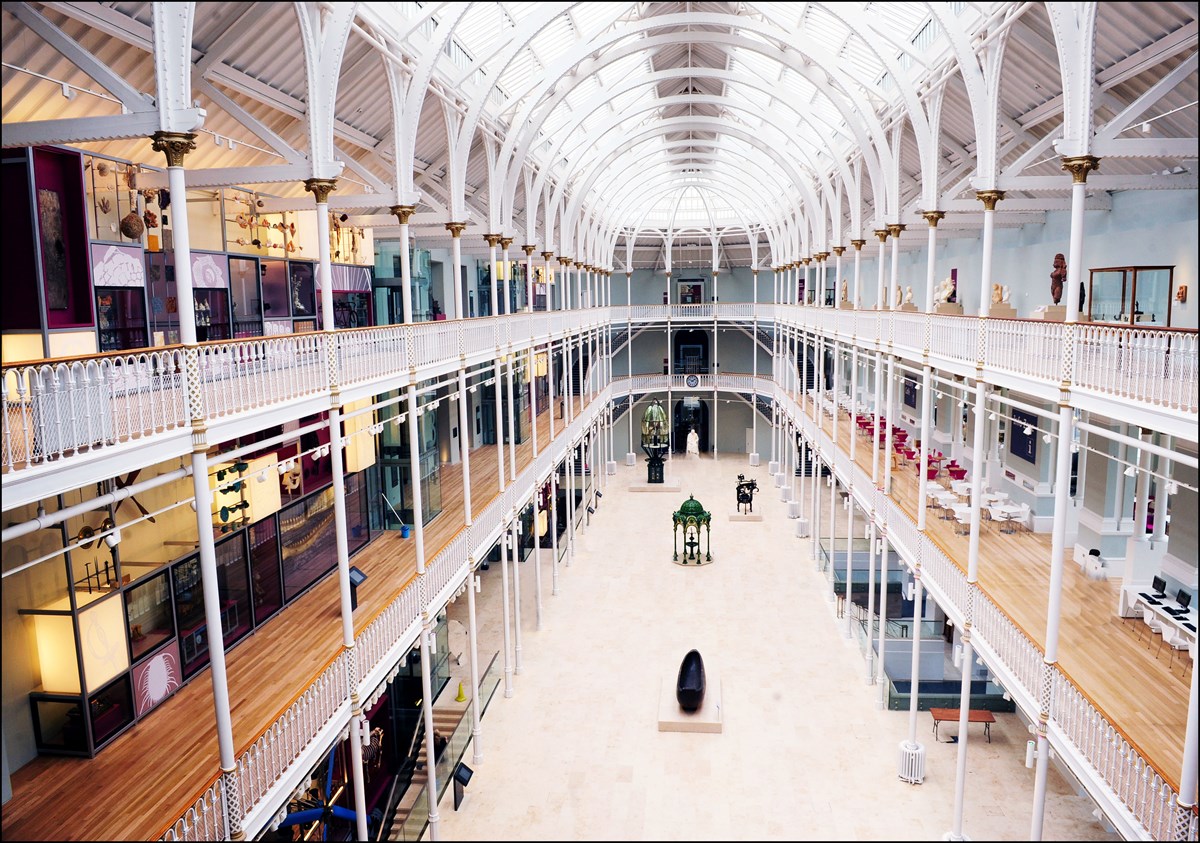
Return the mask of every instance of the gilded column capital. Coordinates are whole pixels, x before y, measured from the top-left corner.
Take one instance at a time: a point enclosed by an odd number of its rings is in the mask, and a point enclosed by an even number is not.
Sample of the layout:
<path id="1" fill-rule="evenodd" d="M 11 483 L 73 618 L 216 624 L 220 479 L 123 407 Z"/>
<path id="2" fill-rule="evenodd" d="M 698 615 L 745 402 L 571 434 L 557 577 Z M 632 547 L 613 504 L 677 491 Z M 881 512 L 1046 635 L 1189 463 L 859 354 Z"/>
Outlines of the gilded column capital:
<path id="1" fill-rule="evenodd" d="M 886 227 L 889 233 L 893 238 L 898 238 L 903 231 L 906 230 L 906 225 L 897 223 L 895 224 L 890 224 Z"/>
<path id="2" fill-rule="evenodd" d="M 337 179 L 311 178 L 304 181 L 305 190 L 314 194 L 314 199 L 317 204 L 324 204 L 328 202 L 328 198 L 330 193 L 337 189 Z"/>
<path id="3" fill-rule="evenodd" d="M 467 226 L 467 222 L 445 222 L 445 227 L 452 235 L 453 239 L 458 239 L 461 235 Z"/>
<path id="4" fill-rule="evenodd" d="M 498 246 L 501 238 L 501 234 L 483 234 L 482 236 L 490 247 L 494 248 Z"/>
<path id="5" fill-rule="evenodd" d="M 1062 169 L 1072 174 L 1073 184 L 1081 184 L 1086 183 L 1088 173 L 1094 170 L 1098 171 L 1101 158 L 1089 155 L 1065 157 L 1062 160 Z"/>
<path id="6" fill-rule="evenodd" d="M 851 244 L 855 249 L 856 251 L 860 251 L 867 241 L 864 239 L 852 239 Z"/>
<path id="7" fill-rule="evenodd" d="M 536 244 L 526 244 L 521 247 L 527 256 L 531 256 L 535 253 L 536 249 Z"/>
<path id="8" fill-rule="evenodd" d="M 815 254 L 815 259 L 819 262 L 824 262 L 829 257 L 830 253 L 824 251 Z"/>
<path id="9" fill-rule="evenodd" d="M 560 264 L 566 267 L 570 267 L 573 263 L 573 258 L 569 257 L 559 256 L 558 260 Z"/>
<path id="10" fill-rule="evenodd" d="M 169 167 L 182 167 L 184 158 L 188 152 L 196 148 L 196 133 L 189 133 L 158 131 L 151 136 L 153 151 L 165 153 Z"/>
<path id="11" fill-rule="evenodd" d="M 499 243 L 502 249 L 508 250 L 513 242 L 514 242 L 514 238 L 510 237 L 500 237 Z"/>
<path id="12" fill-rule="evenodd" d="M 415 206 L 407 205 L 394 205 L 389 208 L 390 213 L 396 216 L 400 225 L 405 225 L 409 224 L 410 219 L 416 210 Z"/>
<path id="13" fill-rule="evenodd" d="M 997 203 L 1005 198 L 1005 191 L 992 189 L 992 190 L 976 191 L 976 198 L 984 204 L 985 211 L 994 211 Z"/>
<path id="14" fill-rule="evenodd" d="M 807 268 L 810 264 L 813 258 L 809 257 L 803 257 L 800 262 Z"/>
<path id="15" fill-rule="evenodd" d="M 846 249 L 846 246 L 833 246 L 832 249 L 834 255 L 838 257 L 842 256 Z"/>
<path id="16" fill-rule="evenodd" d="M 944 211 L 936 210 L 931 210 L 922 212 L 923 217 L 932 228 L 936 228 L 938 224 L 946 215 Z"/>
<path id="17" fill-rule="evenodd" d="M 544 251 L 540 254 L 546 262 L 550 262 L 554 255 L 553 251 Z"/>
<path id="18" fill-rule="evenodd" d="M 885 242 L 887 238 L 889 233 L 888 229 L 878 229 L 874 230 L 874 233 L 879 240 L 881 244 Z"/>

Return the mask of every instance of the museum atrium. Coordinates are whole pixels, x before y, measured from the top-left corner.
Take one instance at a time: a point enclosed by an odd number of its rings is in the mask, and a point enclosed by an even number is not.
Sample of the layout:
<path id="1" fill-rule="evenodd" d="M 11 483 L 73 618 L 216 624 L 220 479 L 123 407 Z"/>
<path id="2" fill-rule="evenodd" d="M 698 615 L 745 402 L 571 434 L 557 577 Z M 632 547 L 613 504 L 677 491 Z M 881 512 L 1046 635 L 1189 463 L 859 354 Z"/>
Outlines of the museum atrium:
<path id="1" fill-rule="evenodd" d="M 1197 804 L 1197 3 L 4 2 L 3 83 L 3 838 L 8 839 L 1012 839 L 1197 840 Z"/>

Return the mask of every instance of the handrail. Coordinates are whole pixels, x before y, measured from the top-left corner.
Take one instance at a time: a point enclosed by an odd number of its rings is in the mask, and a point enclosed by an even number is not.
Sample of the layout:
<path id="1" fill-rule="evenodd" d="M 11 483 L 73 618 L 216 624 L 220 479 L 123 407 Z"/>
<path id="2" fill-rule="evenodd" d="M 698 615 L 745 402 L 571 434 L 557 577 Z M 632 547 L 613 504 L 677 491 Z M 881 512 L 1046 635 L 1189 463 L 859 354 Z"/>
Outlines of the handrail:
<path id="1" fill-rule="evenodd" d="M 397 637 L 420 619 L 423 601 L 433 601 L 448 585 L 467 575 L 467 558 L 480 558 L 511 511 L 540 485 L 543 474 L 564 457 L 574 439 L 600 415 L 612 397 L 610 384 L 595 393 L 594 397 L 530 464 L 474 517 L 473 524 L 462 528 L 430 558 L 426 566 L 427 585 L 420 576 L 411 578 L 391 602 L 356 634 L 353 653 L 361 686 L 398 640 L 378 641 L 390 629 Z M 246 814 L 271 792 L 271 788 L 289 773 L 349 699 L 346 679 L 350 650 L 341 647 L 305 687 L 238 753 L 236 773 L 242 810 Z M 181 840 L 218 839 L 228 836 L 211 823 L 188 822 L 186 818 L 197 814 L 196 806 L 214 805 L 211 792 L 215 786 L 211 779 L 195 798 L 185 815 L 169 825 L 160 839 Z M 216 836 L 202 836 L 201 829 L 209 829 Z M 375 687 L 360 687 L 368 696 Z M 424 594 L 414 600 L 424 585 Z M 339 723 L 338 733 L 347 724 Z M 406 616 L 396 617 L 402 609 Z"/>
<path id="2" fill-rule="evenodd" d="M 1090 774 L 1107 785 L 1123 808 L 1156 839 L 1174 839 L 1177 833 L 1173 821 L 1176 793 L 1173 778 L 1156 769 L 1140 749 L 1057 665 L 1050 672 L 1053 700 L 1049 723 L 1051 737 L 1072 743 L 1076 753 L 1059 752 L 1070 763 L 1080 762 L 1090 767 Z M 775 400 L 796 426 L 827 454 L 837 472 L 861 489 L 871 489 L 873 493 L 867 512 L 889 536 L 889 542 L 910 567 L 919 562 L 923 579 L 943 594 L 949 609 L 961 612 L 969 593 L 964 570 L 926 533 L 919 532 L 913 519 L 869 480 L 865 472 L 835 445 L 783 388 L 774 385 Z M 1010 691 L 1032 701 L 1039 701 L 1044 654 L 982 589 L 976 607 L 972 634 L 982 649 L 990 650 L 1016 681 L 1007 680 Z M 1145 788 L 1130 790 L 1129 782 L 1145 782 Z M 1197 823 L 1193 816 L 1190 833 L 1194 835 Z"/>

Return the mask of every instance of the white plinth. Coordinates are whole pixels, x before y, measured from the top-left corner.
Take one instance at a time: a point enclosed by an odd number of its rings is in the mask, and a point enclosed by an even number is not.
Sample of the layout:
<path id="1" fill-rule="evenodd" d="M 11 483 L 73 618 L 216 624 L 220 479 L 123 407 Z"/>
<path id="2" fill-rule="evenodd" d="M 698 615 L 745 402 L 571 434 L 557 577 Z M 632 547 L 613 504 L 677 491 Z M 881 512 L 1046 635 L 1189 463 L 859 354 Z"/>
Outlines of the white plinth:
<path id="1" fill-rule="evenodd" d="M 606 461 L 606 474 L 611 476 L 616 474 L 617 465 L 616 461 Z"/>
<path id="2" fill-rule="evenodd" d="M 768 473 L 772 475 L 778 474 L 780 469 L 778 461 L 769 461 L 768 468 Z"/>
<path id="3" fill-rule="evenodd" d="M 989 316 L 996 318 L 1006 318 L 1010 319 L 1017 318 L 1017 311 L 1011 304 L 1004 302 L 998 303 L 991 303 L 989 307 Z"/>
<path id="4" fill-rule="evenodd" d="M 777 487 L 784 487 L 787 481 L 786 474 L 781 472 L 774 473 L 775 485 Z"/>
<path id="5" fill-rule="evenodd" d="M 664 483 L 658 484 L 653 484 L 643 483 L 630 485 L 629 492 L 669 492 L 676 493 L 681 490 L 681 483 L 678 479 L 665 478 Z"/>
<path id="6" fill-rule="evenodd" d="M 809 533 L 809 524 L 808 519 L 802 518 L 796 519 L 796 536 L 802 538 L 808 537 Z"/>
<path id="7" fill-rule="evenodd" d="M 763 516 L 758 513 L 735 513 L 729 515 L 729 521 L 734 522 L 763 522 Z"/>
<path id="8" fill-rule="evenodd" d="M 706 692 L 700 708 L 694 712 L 684 712 L 676 699 L 675 690 L 677 678 L 677 670 L 665 677 L 662 682 L 660 695 L 658 731 L 669 732 L 720 733 L 724 730 L 720 680 L 710 666 L 705 664 Z"/>
<path id="9" fill-rule="evenodd" d="M 799 518 L 800 514 L 801 502 L 797 500 L 793 500 L 788 502 L 788 518 Z"/>
<path id="10" fill-rule="evenodd" d="M 632 466 L 636 465 L 637 459 L 637 454 L 630 452 L 625 455 L 625 464 L 628 466 Z"/>
<path id="11" fill-rule="evenodd" d="M 757 452 L 749 454 L 749 465 L 754 466 L 760 466 L 760 456 Z"/>

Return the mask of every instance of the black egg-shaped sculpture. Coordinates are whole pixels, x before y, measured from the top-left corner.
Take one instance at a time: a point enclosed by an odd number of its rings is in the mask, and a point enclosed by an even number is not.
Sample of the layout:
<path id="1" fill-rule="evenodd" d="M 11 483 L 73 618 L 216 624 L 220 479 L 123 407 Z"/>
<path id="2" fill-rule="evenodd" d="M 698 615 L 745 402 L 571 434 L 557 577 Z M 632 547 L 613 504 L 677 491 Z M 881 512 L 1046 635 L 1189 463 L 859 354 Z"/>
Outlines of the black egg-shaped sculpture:
<path id="1" fill-rule="evenodd" d="M 704 698 L 706 687 L 705 671 L 702 658 L 698 650 L 693 649 L 687 653 L 682 662 L 678 674 L 676 690 L 677 699 L 683 711 L 694 712 L 700 708 Z"/>

